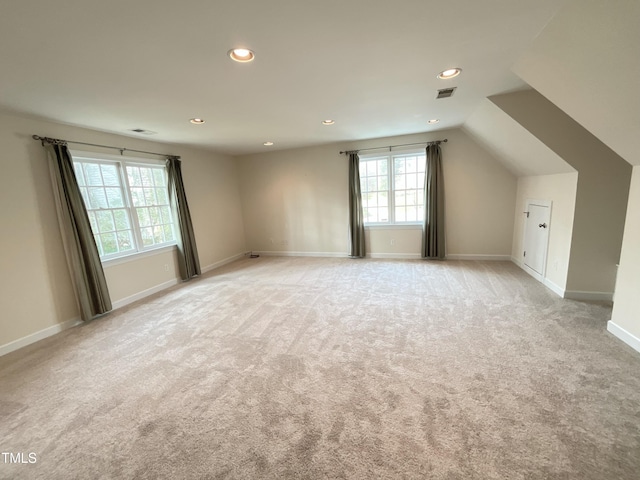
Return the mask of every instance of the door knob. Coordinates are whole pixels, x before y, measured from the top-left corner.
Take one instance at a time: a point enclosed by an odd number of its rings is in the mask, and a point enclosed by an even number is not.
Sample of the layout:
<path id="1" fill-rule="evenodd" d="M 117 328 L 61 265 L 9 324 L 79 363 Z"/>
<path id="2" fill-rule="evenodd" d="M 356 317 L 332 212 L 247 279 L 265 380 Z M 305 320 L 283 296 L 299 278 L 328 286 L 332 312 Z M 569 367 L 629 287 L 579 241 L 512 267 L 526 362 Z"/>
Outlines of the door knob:
<path id="1" fill-rule="evenodd" d="M 543 223 L 538 225 L 540 226 L 538 227 L 543 228 L 547 228 L 547 224 L 545 223 Z"/>

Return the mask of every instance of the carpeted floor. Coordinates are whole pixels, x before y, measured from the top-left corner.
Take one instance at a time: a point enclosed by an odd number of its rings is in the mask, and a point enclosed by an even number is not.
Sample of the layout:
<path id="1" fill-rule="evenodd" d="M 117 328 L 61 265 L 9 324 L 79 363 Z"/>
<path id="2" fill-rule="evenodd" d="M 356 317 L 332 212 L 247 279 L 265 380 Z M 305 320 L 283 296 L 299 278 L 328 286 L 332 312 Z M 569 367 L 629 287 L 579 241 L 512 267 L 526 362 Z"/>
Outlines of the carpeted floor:
<path id="1" fill-rule="evenodd" d="M 605 331 L 610 312 L 608 305 L 562 300 L 509 262 L 359 260 L 274 257 L 242 260 L 94 321 L 0 358 L 0 451 L 35 453 L 36 463 L 13 464 L 0 461 L 0 479 L 87 479 L 110 478 L 367 479 L 640 479 L 640 355 Z"/>

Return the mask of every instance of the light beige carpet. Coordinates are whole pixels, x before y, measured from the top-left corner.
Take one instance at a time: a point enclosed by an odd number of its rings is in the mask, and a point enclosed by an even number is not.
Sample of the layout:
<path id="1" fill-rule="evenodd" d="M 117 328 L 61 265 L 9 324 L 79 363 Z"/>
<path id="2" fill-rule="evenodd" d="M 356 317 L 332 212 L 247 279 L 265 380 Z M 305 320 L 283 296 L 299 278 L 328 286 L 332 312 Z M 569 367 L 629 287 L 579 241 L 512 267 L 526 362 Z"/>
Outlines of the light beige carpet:
<path id="1" fill-rule="evenodd" d="M 640 479 L 640 355 L 605 331 L 610 312 L 608 305 L 563 300 L 508 262 L 441 262 L 292 258 L 244 259 L 94 321 L 0 358 L 0 451 L 36 453 L 36 464 L 0 464 L 1 479 L 194 478 L 416 479 Z"/>

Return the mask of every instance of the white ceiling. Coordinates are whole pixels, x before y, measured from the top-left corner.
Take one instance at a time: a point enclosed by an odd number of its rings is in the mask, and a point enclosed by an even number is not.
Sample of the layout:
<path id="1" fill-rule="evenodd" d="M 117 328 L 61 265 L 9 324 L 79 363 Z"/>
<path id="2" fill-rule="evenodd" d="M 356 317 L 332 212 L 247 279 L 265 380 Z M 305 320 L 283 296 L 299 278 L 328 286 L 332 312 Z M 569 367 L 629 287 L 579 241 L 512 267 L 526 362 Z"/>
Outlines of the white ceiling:
<path id="1" fill-rule="evenodd" d="M 22 0 L 0 4 L 0 108 L 70 124 L 133 136 L 129 129 L 140 128 L 159 132 L 145 139 L 199 146 L 235 154 L 430 131 L 461 126 L 486 97 L 527 86 L 509 70 L 562 4 L 563 0 L 395 0 L 326 0 L 320 1 L 286 0 Z M 227 56 L 228 49 L 240 46 L 255 50 L 256 60 L 248 64 L 233 63 Z M 458 65 L 464 72 L 454 80 L 437 80 L 437 72 Z M 437 88 L 458 87 L 453 98 L 435 100 Z M 198 127 L 188 123 L 191 117 L 205 118 L 207 123 Z M 337 123 L 329 128 L 320 124 L 322 120 L 331 118 Z M 431 118 L 439 118 L 441 123 L 430 127 L 426 122 Z M 272 148 L 262 145 L 266 140 L 276 143 Z"/>

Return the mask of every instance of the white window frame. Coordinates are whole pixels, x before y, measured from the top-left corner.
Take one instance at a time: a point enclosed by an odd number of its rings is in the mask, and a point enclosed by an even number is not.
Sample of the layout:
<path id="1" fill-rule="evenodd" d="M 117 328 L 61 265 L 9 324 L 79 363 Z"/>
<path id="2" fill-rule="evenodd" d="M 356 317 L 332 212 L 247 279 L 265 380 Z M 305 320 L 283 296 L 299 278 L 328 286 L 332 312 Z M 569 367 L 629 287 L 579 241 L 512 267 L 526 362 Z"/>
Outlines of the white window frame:
<path id="1" fill-rule="evenodd" d="M 396 188 L 394 170 L 394 158 L 403 157 L 419 156 L 424 157 L 424 167 L 426 170 L 426 153 L 424 149 L 409 149 L 405 150 L 396 150 L 388 152 L 366 154 L 360 155 L 360 171 L 362 179 L 363 162 L 386 159 L 387 165 L 388 203 L 389 215 L 388 221 L 384 222 L 367 222 L 365 218 L 365 228 L 375 228 L 404 227 L 410 229 L 417 228 L 422 225 L 423 221 L 419 218 L 415 221 L 397 221 L 395 217 L 396 213 L 395 196 Z M 424 183 L 420 194 L 422 199 L 424 199 Z M 362 191 L 363 197 L 366 192 Z M 422 205 L 423 212 L 425 206 Z M 365 201 L 363 200 L 363 209 Z"/>
<path id="2" fill-rule="evenodd" d="M 144 246 L 141 228 L 136 209 L 133 203 L 132 193 L 126 167 L 160 167 L 164 168 L 165 183 L 167 179 L 166 164 L 163 160 L 148 159 L 81 151 L 71 151 L 72 161 L 99 164 L 107 164 L 116 166 L 124 199 L 124 208 L 128 213 L 133 238 L 134 248 L 130 250 L 100 256 L 102 263 L 115 264 L 136 257 L 159 253 L 162 251 L 174 249 L 176 245 L 176 240 L 154 244 L 149 246 Z M 179 234 L 175 220 L 175 213 L 169 203 L 161 205 L 168 205 L 171 218 L 171 224 L 174 240 Z"/>

